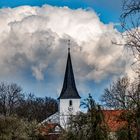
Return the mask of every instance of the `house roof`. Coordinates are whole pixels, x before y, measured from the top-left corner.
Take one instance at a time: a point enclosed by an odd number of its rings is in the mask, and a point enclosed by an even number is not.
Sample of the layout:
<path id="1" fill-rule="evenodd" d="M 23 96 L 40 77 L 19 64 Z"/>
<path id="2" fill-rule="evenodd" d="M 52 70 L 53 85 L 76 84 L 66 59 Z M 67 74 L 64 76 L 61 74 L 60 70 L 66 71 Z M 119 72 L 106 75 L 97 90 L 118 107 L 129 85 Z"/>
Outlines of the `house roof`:
<path id="1" fill-rule="evenodd" d="M 70 51 L 70 47 L 68 50 L 68 55 L 66 67 L 64 79 L 62 90 L 58 99 L 71 99 L 69 98 L 74 99 L 80 99 L 81 97 L 79 95 L 76 87 L 74 75 L 72 65 Z"/>
<path id="2" fill-rule="evenodd" d="M 125 121 L 123 121 L 120 119 L 119 118 L 122 113 L 126 111 L 124 110 L 102 110 L 103 112 L 103 116 L 104 114 L 105 121 L 108 127 L 110 132 L 115 132 L 127 124 L 127 122 Z M 41 123 L 40 122 L 39 129 L 40 133 L 47 135 L 51 133 L 55 133 L 56 135 L 55 129 L 56 127 L 60 127 L 61 131 L 62 129 L 62 128 L 59 123 L 59 114 L 60 116 L 59 112 L 57 112 L 45 120 Z"/>
<path id="3" fill-rule="evenodd" d="M 38 130 L 40 134 L 46 136 L 44 135 L 56 134 L 60 134 L 63 129 L 59 124 L 55 123 L 46 123 L 42 124 L 42 125 L 38 127 Z"/>
<path id="4" fill-rule="evenodd" d="M 57 112 L 53 114 L 41 122 L 40 125 L 46 123 L 59 124 L 60 121 L 59 118 L 60 120 L 59 115 L 60 115 L 59 112 Z"/>
<path id="5" fill-rule="evenodd" d="M 111 132 L 115 132 L 119 129 L 126 125 L 127 122 L 120 120 L 119 117 L 125 110 L 103 110 L 104 118 L 105 116 L 105 121 L 107 124 Z"/>

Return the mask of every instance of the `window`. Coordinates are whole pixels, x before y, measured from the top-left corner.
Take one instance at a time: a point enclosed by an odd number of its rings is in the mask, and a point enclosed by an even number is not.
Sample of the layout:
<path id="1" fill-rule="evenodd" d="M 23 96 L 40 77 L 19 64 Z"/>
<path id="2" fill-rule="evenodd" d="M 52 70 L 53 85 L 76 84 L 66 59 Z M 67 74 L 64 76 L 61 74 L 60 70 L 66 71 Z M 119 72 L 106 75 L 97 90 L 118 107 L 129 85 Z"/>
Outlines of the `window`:
<path id="1" fill-rule="evenodd" d="M 69 106 L 72 106 L 72 100 L 69 101 Z"/>

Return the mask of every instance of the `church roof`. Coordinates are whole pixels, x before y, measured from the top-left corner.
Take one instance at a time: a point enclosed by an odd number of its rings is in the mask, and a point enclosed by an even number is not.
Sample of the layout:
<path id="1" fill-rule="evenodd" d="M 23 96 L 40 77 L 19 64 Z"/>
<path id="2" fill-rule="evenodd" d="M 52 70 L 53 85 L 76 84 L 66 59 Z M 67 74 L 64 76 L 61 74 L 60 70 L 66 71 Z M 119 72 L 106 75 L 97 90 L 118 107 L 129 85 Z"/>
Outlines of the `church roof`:
<path id="1" fill-rule="evenodd" d="M 59 114 L 60 116 L 59 112 L 57 112 L 53 114 L 46 119 L 41 122 L 40 125 L 43 124 L 48 123 L 59 124 L 60 120 L 59 119 Z"/>
<path id="2" fill-rule="evenodd" d="M 64 79 L 62 90 L 60 95 L 58 99 L 71 99 L 69 98 L 75 99 L 79 99 L 81 98 L 78 93 L 75 82 L 73 70 L 72 65 L 70 52 L 70 48 L 68 48 L 68 54 L 66 67 Z"/>

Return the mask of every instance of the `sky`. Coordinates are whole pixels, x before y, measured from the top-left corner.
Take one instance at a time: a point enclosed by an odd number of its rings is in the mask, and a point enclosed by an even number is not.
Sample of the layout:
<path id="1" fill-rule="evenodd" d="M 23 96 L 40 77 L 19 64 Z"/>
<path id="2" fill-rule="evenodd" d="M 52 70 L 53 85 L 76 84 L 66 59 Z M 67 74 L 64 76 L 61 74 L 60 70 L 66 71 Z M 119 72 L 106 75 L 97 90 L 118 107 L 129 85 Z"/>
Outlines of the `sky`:
<path id="1" fill-rule="evenodd" d="M 130 66 L 132 59 L 126 50 L 124 46 L 112 44 L 112 42 L 118 42 L 122 45 L 124 41 L 121 35 L 121 28 L 119 22 L 121 11 L 122 0 L 53 0 L 0 0 L 0 77 L 1 77 L 0 81 L 10 82 L 14 82 L 21 86 L 26 93 L 32 93 L 40 97 L 48 96 L 53 98 L 57 98 L 61 92 L 64 75 L 67 56 L 67 51 L 68 45 L 67 40 L 71 39 L 71 53 L 74 72 L 78 91 L 82 98 L 86 98 L 90 92 L 96 101 L 100 101 L 101 94 L 103 94 L 105 88 L 109 87 L 110 83 L 119 77 L 125 75 L 133 75 Z"/>
<path id="2" fill-rule="evenodd" d="M 90 8 L 95 10 L 95 12 L 99 15 L 102 22 L 107 23 L 105 24 L 112 22 L 117 24 L 119 21 L 120 16 L 122 7 L 122 0 L 117 0 L 117 3 L 116 0 L 75 0 L 77 1 L 73 0 L 1 0 L 0 3 L 0 8 L 9 7 L 13 8 L 16 7 L 25 5 L 36 6 L 41 6 L 46 4 L 54 6 L 62 7 L 66 6 L 70 8 L 70 9 L 74 9 L 81 8 L 86 9 Z M 117 27 L 117 28 L 121 29 L 118 27 Z"/>

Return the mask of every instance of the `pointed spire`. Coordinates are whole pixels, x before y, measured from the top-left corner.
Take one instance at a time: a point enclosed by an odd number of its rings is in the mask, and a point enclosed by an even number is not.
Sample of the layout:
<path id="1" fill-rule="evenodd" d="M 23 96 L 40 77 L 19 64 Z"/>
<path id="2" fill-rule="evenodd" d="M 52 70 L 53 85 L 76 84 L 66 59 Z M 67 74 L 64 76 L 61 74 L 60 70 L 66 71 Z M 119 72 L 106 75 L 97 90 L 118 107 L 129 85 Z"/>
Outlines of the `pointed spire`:
<path id="1" fill-rule="evenodd" d="M 79 99 L 80 97 L 77 91 L 76 85 L 75 82 L 73 70 L 72 65 L 70 51 L 70 40 L 68 40 L 68 54 L 66 68 L 64 79 L 62 90 L 60 95 L 58 99 L 71 99 L 69 98 L 74 99 Z"/>

